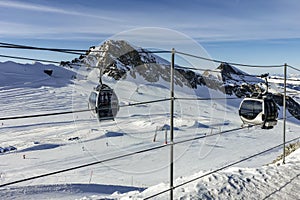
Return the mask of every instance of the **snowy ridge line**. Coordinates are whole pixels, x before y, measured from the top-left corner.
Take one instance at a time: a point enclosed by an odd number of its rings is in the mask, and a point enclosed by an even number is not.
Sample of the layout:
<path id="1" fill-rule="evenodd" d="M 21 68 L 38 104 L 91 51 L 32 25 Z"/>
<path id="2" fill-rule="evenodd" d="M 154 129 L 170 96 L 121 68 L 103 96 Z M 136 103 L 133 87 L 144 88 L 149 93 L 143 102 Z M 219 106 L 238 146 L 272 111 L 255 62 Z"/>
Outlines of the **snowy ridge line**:
<path id="1" fill-rule="evenodd" d="M 174 50 L 174 51 L 163 50 L 153 51 L 145 49 L 140 49 L 143 51 L 136 50 L 137 52 L 142 53 L 172 53 L 176 54 L 177 53 L 182 55 L 191 57 L 203 60 L 219 63 L 226 63 L 232 65 L 240 66 L 244 67 L 265 68 L 269 68 L 281 67 L 285 66 L 281 64 L 279 65 L 259 65 L 245 64 L 232 62 L 228 62 L 215 59 L 212 59 L 187 53 Z M 30 50 L 31 50 L 52 51 L 57 52 L 75 54 L 82 55 L 83 52 L 85 53 L 90 52 L 106 52 L 108 51 L 95 50 L 91 49 L 87 50 L 79 49 L 72 49 L 52 48 L 40 47 L 30 46 L 15 44 L 0 42 L 0 48 L 12 48 Z M 78 53 L 78 52 L 82 52 L 82 53 Z"/>
<path id="2" fill-rule="evenodd" d="M 203 57 L 191 54 L 178 51 L 175 50 L 175 54 L 176 53 L 187 56 L 200 59 L 203 60 L 219 63 L 226 63 L 232 65 L 240 66 L 245 67 L 264 68 L 272 68 L 283 67 L 285 66 L 281 64 L 279 65 L 254 65 L 238 63 L 233 62 L 229 62 L 213 59 Z"/>
<path id="3" fill-rule="evenodd" d="M 158 196 L 162 194 L 183 186 L 187 184 L 195 181 L 220 171 L 233 166 L 242 162 L 246 161 L 255 157 L 273 150 L 277 148 L 282 146 L 285 143 L 280 143 L 282 144 L 279 144 L 270 148 L 260 152 L 236 161 L 219 168 L 192 179 L 184 182 L 175 186 L 172 187 L 174 188 L 170 188 L 154 194 L 143 199 L 145 200 L 150 199 L 154 197 Z M 300 135 L 299 137 L 292 139 L 286 142 L 286 143 L 290 143 L 296 140 L 298 140 L 300 139 Z"/>

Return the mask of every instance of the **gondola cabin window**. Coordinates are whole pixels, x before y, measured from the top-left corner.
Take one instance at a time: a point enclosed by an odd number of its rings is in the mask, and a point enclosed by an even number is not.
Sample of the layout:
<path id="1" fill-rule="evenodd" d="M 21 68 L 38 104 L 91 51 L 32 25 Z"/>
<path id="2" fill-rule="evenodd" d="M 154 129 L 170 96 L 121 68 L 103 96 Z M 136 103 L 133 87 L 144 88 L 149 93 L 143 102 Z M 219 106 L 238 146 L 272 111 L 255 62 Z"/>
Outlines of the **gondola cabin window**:
<path id="1" fill-rule="evenodd" d="M 252 120 L 256 118 L 258 114 L 260 114 L 262 111 L 262 103 L 261 101 L 245 100 L 242 105 L 240 109 L 240 115 L 247 119 Z"/>

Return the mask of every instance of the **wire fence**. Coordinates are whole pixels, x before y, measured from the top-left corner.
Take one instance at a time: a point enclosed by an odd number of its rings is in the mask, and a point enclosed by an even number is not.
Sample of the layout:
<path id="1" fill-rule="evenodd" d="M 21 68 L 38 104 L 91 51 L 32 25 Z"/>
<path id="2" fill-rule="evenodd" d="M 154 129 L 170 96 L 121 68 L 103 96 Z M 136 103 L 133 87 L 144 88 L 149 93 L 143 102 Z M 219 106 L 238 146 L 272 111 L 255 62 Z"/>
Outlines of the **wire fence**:
<path id="1" fill-rule="evenodd" d="M 47 173 L 18 180 L 2 184 L 0 186 L 3 187 L 49 176 L 92 166 L 119 159 L 124 158 L 143 153 L 156 150 L 162 148 L 170 147 L 171 151 L 171 158 L 173 154 L 173 146 L 196 140 L 204 139 L 210 137 L 214 137 L 221 134 L 229 133 L 247 128 L 253 127 L 258 125 L 251 125 L 247 127 L 240 127 L 208 135 L 203 135 L 182 140 L 179 140 L 175 142 L 172 140 L 170 144 L 160 145 L 113 157 L 95 162 L 88 163 Z M 170 183 L 172 183 L 168 189 L 162 191 L 147 197 L 144 199 L 149 199 L 160 195 L 167 192 L 170 192 L 170 199 L 173 199 L 173 190 L 212 174 L 225 169 L 273 150 L 282 147 L 285 149 L 285 145 L 299 139 L 299 137 L 286 141 L 284 135 L 284 142 L 265 150 L 235 161 L 202 175 L 195 178 L 174 186 L 173 183 L 173 170 L 170 168 Z M 152 53 L 156 54 L 165 53 L 172 54 L 172 60 L 176 54 L 191 57 L 207 61 L 218 63 L 225 63 L 231 65 L 243 67 L 264 68 L 279 68 L 288 67 L 299 72 L 300 70 L 295 67 L 286 64 L 282 65 L 253 65 L 231 62 L 227 62 L 182 52 L 174 50 L 170 51 L 152 51 L 141 49 L 138 53 Z M 105 52 L 105 51 L 89 49 L 91 50 L 73 49 L 45 48 L 7 43 L 0 42 L 0 48 L 11 48 L 29 50 L 51 51 L 56 52 L 80 55 L 90 52 Z M 171 97 L 167 98 L 141 102 L 131 103 L 124 105 L 119 105 L 119 107 L 127 107 L 169 101 L 171 102 L 177 100 L 197 101 L 216 100 L 239 99 L 235 97 L 221 98 L 195 98 L 173 97 L 174 91 L 171 91 Z M 39 117 L 70 114 L 91 111 L 91 109 L 84 109 L 69 111 L 38 114 L 6 117 L 1 117 L 0 121 Z M 219 73 L 219 70 L 215 70 L 192 67 L 184 67 L 176 66 L 173 59 L 172 61 L 170 69 L 193 70 L 215 72 Z M 61 64 L 61 62 L 23 57 L 18 56 L 0 55 L 0 57 L 29 60 L 33 61 L 46 62 L 57 64 Z M 170 131 L 174 131 L 173 123 L 170 121 Z M 256 77 L 261 77 L 258 75 L 245 74 L 245 76 Z M 174 115 L 171 111 L 170 120 L 173 120 Z M 285 114 L 283 118 L 285 124 L 287 118 Z M 172 166 L 174 165 L 173 160 L 171 160 Z M 285 82 L 287 78 L 285 73 Z M 171 110 L 174 105 L 171 104 Z M 174 76 L 170 78 L 174 80 Z M 286 82 L 284 86 L 286 89 Z M 286 98 L 284 95 L 284 101 Z M 284 127 L 284 133 L 285 131 L 285 125 Z M 95 68 L 100 68 L 96 66 Z M 170 88 L 172 88 L 171 84 Z"/>

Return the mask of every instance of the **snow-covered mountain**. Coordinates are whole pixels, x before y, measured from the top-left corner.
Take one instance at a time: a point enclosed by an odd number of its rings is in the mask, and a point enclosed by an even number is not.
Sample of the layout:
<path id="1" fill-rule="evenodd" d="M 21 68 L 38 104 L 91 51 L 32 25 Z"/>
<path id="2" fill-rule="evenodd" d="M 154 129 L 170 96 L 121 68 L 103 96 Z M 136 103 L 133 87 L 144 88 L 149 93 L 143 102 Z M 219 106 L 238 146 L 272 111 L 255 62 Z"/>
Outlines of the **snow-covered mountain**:
<path id="1" fill-rule="evenodd" d="M 82 65 L 87 67 L 87 69 L 92 69 L 96 67 L 101 68 L 102 74 L 117 80 L 125 79 L 129 76 L 134 79 L 142 78 L 145 83 L 156 83 L 164 81 L 167 86 L 170 79 L 170 62 L 147 50 L 139 47 L 136 47 L 123 40 L 109 40 L 97 47 L 91 47 L 85 56 L 81 56 L 68 63 L 64 63 L 65 66 L 71 63 L 77 65 Z M 186 87 L 193 90 L 197 90 L 198 87 L 206 87 L 228 95 L 234 95 L 240 98 L 250 96 L 254 93 L 264 92 L 266 89 L 263 79 L 257 77 L 249 74 L 233 66 L 226 63 L 221 63 L 216 69 L 204 71 L 201 75 L 200 71 L 193 71 L 177 65 L 175 68 L 175 84 L 180 87 Z M 287 108 L 294 116 L 300 120 L 300 106 L 291 96 L 288 100 Z M 275 100 L 278 105 L 282 106 L 282 101 L 283 97 L 280 93 L 280 91 L 273 90 L 272 92 Z M 292 87 L 297 90 L 298 86 L 292 85 L 287 87 Z"/>
<path id="2" fill-rule="evenodd" d="M 156 55 L 145 49 L 132 46 L 128 42 L 121 40 L 113 41 L 115 40 L 109 40 L 97 47 L 91 47 L 85 56 L 75 59 L 68 63 L 64 63 L 65 66 L 71 64 L 83 65 L 89 68 L 93 68 L 97 67 L 101 68 L 103 74 L 112 77 L 116 80 L 124 79 L 128 76 L 135 78 L 140 77 L 147 82 L 152 83 L 156 83 L 162 80 L 169 83 L 170 77 L 170 62 Z M 192 88 L 197 88 L 198 85 L 203 85 L 204 83 L 201 75 L 189 70 L 177 69 L 175 71 L 175 84 L 181 86 L 186 86 Z"/>

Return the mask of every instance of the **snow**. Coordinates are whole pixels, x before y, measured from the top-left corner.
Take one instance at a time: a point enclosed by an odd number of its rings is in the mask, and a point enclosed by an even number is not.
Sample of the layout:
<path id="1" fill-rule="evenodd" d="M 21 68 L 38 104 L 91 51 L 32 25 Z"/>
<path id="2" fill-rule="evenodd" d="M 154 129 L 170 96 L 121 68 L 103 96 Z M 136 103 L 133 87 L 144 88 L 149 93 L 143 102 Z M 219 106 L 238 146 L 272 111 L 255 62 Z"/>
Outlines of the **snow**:
<path id="1" fill-rule="evenodd" d="M 255 168 L 244 168 L 232 167 L 219 172 L 216 172 L 195 181 L 187 184 L 183 187 L 174 190 L 174 198 L 177 199 L 299 199 L 300 179 L 299 175 L 300 169 L 299 165 L 300 163 L 300 148 L 298 150 L 292 153 L 286 160 L 286 164 L 282 165 L 280 162 Z M 126 194 L 110 195 L 114 198 L 129 199 L 142 199 L 167 189 L 170 187 L 166 184 L 161 184 L 150 187 L 142 192 L 131 192 Z M 181 177 L 175 180 L 175 185 L 178 185 L 205 175 L 207 172 L 202 171 L 189 177 Z M 167 199 L 169 194 L 166 193 L 153 199 Z"/>
<path id="2" fill-rule="evenodd" d="M 169 123 L 169 101 L 121 108 L 115 120 L 100 122 L 89 112 L 26 119 L 4 120 L 0 122 L 0 147 L 14 146 L 18 150 L 0 154 L 0 185 L 5 183 L 84 164 L 99 161 L 137 151 L 163 145 L 165 140 L 164 130 L 157 131 L 156 143 L 153 139 L 157 127 L 167 127 Z M 24 182 L 0 188 L 0 196 L 4 199 L 96 199 L 102 198 L 115 199 L 140 199 L 168 188 L 169 170 L 169 145 L 155 150 L 123 158 L 76 170 Z M 90 92 L 97 84 L 97 70 L 86 70 L 82 68 L 67 69 L 52 65 L 45 65 L 40 63 L 28 64 L 7 63 L 0 63 L 0 95 L 1 117 L 29 115 L 43 113 L 87 109 L 87 100 Z M 175 199 L 206 199 L 262 199 L 269 196 L 272 198 L 297 199 L 299 189 L 299 170 L 300 154 L 299 150 L 289 156 L 285 165 L 274 164 L 268 165 L 283 151 L 280 147 L 272 151 L 227 169 L 205 177 L 175 190 Z M 270 130 L 263 130 L 257 127 L 217 135 L 175 145 L 175 185 L 211 171 L 232 162 L 282 143 L 282 121 L 279 121 L 277 126 Z M 199 101 L 175 100 L 175 142 L 196 137 L 213 134 L 239 127 L 241 123 L 237 112 L 241 99 L 226 99 L 228 100 Z M 169 83 L 162 80 L 154 84 L 147 82 L 139 76 L 135 80 L 128 75 L 128 79 L 116 81 L 104 76 L 104 82 L 114 88 L 121 105 L 137 102 L 168 98 L 170 94 Z M 175 97 L 225 97 L 222 93 L 201 86 L 195 91 L 185 86 L 181 87 L 177 85 L 175 89 Z M 287 140 L 299 137 L 299 121 L 291 117 L 287 123 Z M 53 69 L 53 75 L 49 76 L 42 71 L 46 69 Z M 156 199 L 168 199 L 167 193 Z"/>

